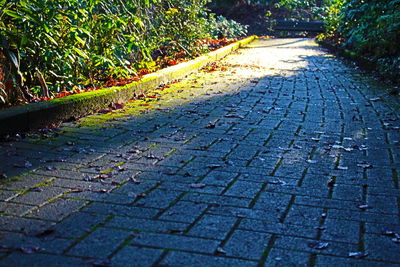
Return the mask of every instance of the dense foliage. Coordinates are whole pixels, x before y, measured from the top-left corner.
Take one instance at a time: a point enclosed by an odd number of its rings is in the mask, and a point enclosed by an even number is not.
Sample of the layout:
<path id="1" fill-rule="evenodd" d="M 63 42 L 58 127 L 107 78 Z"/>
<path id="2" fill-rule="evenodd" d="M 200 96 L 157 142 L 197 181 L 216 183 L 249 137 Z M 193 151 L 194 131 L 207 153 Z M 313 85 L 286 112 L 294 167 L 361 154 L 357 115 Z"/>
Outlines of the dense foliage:
<path id="1" fill-rule="evenodd" d="M 378 69 L 381 73 L 398 81 L 400 74 L 400 0 L 367 1 L 361 0 L 329 0 L 327 7 L 328 15 L 326 19 L 327 25 L 327 32 L 319 38 L 337 43 L 361 56 L 368 58 L 373 62 L 375 62 Z"/>
<path id="2" fill-rule="evenodd" d="M 46 97 L 64 92 L 79 91 L 89 87 L 94 88 L 107 79 L 131 77 L 144 69 L 149 72 L 155 66 L 158 59 L 168 57 L 192 57 L 208 49 L 202 39 L 221 37 L 233 38 L 246 34 L 246 27 L 207 13 L 205 7 L 208 0 L 78 0 L 0 0 L 0 104 L 31 101 L 39 96 Z"/>
<path id="3" fill-rule="evenodd" d="M 319 20 L 324 12 L 324 8 L 326 0 L 213 0 L 210 5 L 211 9 L 216 9 L 220 8 L 222 12 L 220 13 L 228 13 L 229 18 L 232 13 L 239 13 L 248 11 L 251 7 L 258 9 L 255 13 L 258 11 L 264 11 L 263 18 L 267 18 L 291 20 L 300 20 L 304 21 L 315 20 Z M 253 16 L 254 12 L 247 12 L 246 16 Z"/>
<path id="4" fill-rule="evenodd" d="M 282 7 L 286 8 L 289 12 L 291 19 L 300 20 L 319 20 L 323 17 L 324 13 L 324 8 L 325 0 L 281 0 L 274 4 L 278 7 Z"/>

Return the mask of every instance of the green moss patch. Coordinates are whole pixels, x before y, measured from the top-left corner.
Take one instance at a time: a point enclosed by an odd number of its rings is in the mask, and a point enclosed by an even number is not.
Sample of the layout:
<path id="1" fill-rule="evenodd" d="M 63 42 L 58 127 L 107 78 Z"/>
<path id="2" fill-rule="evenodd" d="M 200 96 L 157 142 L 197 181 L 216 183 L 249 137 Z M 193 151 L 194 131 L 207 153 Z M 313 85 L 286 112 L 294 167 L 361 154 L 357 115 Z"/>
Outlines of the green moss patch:
<path id="1" fill-rule="evenodd" d="M 160 84 L 164 84 L 183 77 L 198 70 L 202 67 L 211 62 L 222 58 L 231 52 L 252 41 L 257 37 L 252 36 L 207 54 L 191 61 L 182 63 L 178 65 L 166 68 L 154 73 L 144 76 L 142 80 L 124 86 L 107 88 L 98 90 L 51 100 L 46 102 L 36 103 L 15 107 L 0 111 L 0 135 L 13 134 L 19 132 L 23 132 L 38 128 L 60 123 L 71 118 L 76 118 L 94 113 L 101 109 L 107 108 L 112 103 L 124 103 L 136 96 L 144 94 L 155 90 Z M 128 109 L 128 113 L 135 114 L 142 112 L 146 108 L 135 105 L 136 108 Z M 91 119 L 86 119 L 84 123 L 93 126 L 100 121 L 91 121 Z M 112 116 L 102 116 L 102 122 L 108 120 Z M 113 112 L 113 119 L 116 112 Z"/>

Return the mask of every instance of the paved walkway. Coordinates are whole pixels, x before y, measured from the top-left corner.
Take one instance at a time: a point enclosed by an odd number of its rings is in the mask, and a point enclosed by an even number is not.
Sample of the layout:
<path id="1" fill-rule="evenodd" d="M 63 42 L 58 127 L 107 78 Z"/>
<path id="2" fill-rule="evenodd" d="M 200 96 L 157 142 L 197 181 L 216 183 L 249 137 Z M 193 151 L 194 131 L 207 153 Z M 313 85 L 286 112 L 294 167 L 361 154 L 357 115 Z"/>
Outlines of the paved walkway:
<path id="1" fill-rule="evenodd" d="M 169 86 L 160 87 L 154 94 L 132 102 L 110 113 L 93 115 L 77 121 L 63 124 L 59 131 L 43 131 L 16 142 L 1 143 L 0 160 L 2 173 L 0 215 L 0 266 L 77 266 L 81 265 L 144 266 L 156 265 L 163 266 L 384 266 L 400 264 L 399 182 L 400 122 L 394 100 L 362 73 L 323 51 L 311 40 L 303 39 L 265 40 L 261 39 L 234 53 L 215 65 Z"/>

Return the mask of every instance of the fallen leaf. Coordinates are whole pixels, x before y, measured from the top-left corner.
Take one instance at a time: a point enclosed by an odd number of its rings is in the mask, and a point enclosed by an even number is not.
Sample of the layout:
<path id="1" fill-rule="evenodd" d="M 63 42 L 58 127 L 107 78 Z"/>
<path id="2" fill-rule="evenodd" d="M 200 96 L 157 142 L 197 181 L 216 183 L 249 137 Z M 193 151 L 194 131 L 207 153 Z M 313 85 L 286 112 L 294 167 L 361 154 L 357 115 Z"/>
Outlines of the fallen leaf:
<path id="1" fill-rule="evenodd" d="M 141 150 L 137 149 L 133 149 L 126 152 L 129 153 L 138 154 L 142 152 Z"/>
<path id="2" fill-rule="evenodd" d="M 104 179 L 109 178 L 109 175 L 107 174 L 98 174 L 100 175 L 96 175 L 92 178 L 95 179 Z"/>
<path id="3" fill-rule="evenodd" d="M 366 204 L 364 204 L 357 207 L 362 210 L 364 210 L 370 209 L 374 208 Z"/>
<path id="4" fill-rule="evenodd" d="M 25 245 L 20 247 L 21 252 L 25 254 L 31 254 L 33 253 L 41 250 L 40 247 L 35 246 L 31 245 Z"/>
<path id="5" fill-rule="evenodd" d="M 33 187 L 35 188 L 31 188 L 30 191 L 37 192 L 41 192 L 44 190 L 42 188 L 38 187 Z"/>
<path id="6" fill-rule="evenodd" d="M 145 158 L 150 159 L 158 159 L 155 155 L 151 154 L 147 155 L 145 155 Z"/>
<path id="7" fill-rule="evenodd" d="M 234 162 L 230 160 L 225 160 L 225 164 L 230 166 L 234 166 Z"/>
<path id="8" fill-rule="evenodd" d="M 141 182 L 136 179 L 132 177 L 130 180 L 130 182 L 134 183 L 135 184 L 140 184 Z"/>
<path id="9" fill-rule="evenodd" d="M 118 170 L 116 171 L 122 172 L 126 170 L 126 168 L 119 166 L 118 165 L 116 169 Z"/>
<path id="10" fill-rule="evenodd" d="M 330 178 L 327 183 L 327 184 L 329 187 L 333 187 L 335 183 L 334 179 Z"/>
<path id="11" fill-rule="evenodd" d="M 344 166 L 337 166 L 337 169 L 340 170 L 348 170 L 348 167 Z"/>
<path id="12" fill-rule="evenodd" d="M 124 104 L 115 103 L 111 103 L 109 106 L 109 108 L 114 109 L 114 110 L 117 109 L 123 109 L 124 105 Z"/>
<path id="13" fill-rule="evenodd" d="M 394 238 L 391 239 L 394 243 L 399 244 L 400 244 L 400 234 L 398 234 L 396 233 Z"/>
<path id="14" fill-rule="evenodd" d="M 194 183 L 190 184 L 191 189 L 192 188 L 196 188 L 201 189 L 207 186 L 205 185 L 207 184 L 199 183 Z"/>
<path id="15" fill-rule="evenodd" d="M 223 117 L 230 118 L 237 118 L 244 119 L 244 116 L 243 116 L 236 114 L 227 114 Z"/>
<path id="16" fill-rule="evenodd" d="M 50 235 L 55 233 L 55 230 L 53 229 L 46 229 L 48 230 L 44 230 L 44 231 L 37 234 L 35 236 L 40 238 L 42 237 L 46 237 Z"/>
<path id="17" fill-rule="evenodd" d="M 349 252 L 348 256 L 352 258 L 356 258 L 358 259 L 366 257 L 369 254 L 366 252 Z"/>
<path id="18" fill-rule="evenodd" d="M 75 193 L 82 192 L 85 190 L 79 189 L 70 189 L 69 192 L 71 193 Z"/>
<path id="19" fill-rule="evenodd" d="M 166 232 L 170 234 L 178 233 L 181 233 L 182 231 L 183 230 L 175 229 L 170 229 Z"/>
<path id="20" fill-rule="evenodd" d="M 287 183 L 279 179 L 275 180 L 268 182 L 271 184 L 286 185 Z"/>
<path id="21" fill-rule="evenodd" d="M 91 177 L 87 176 L 84 178 L 83 177 L 83 181 L 91 181 L 95 180 Z"/>
<path id="22" fill-rule="evenodd" d="M 96 192 L 103 193 L 109 193 L 109 191 L 105 189 L 101 189 Z"/>
<path id="23" fill-rule="evenodd" d="M 29 161 L 25 161 L 24 164 L 14 164 L 13 166 L 17 168 L 28 168 L 33 166 Z"/>
<path id="24" fill-rule="evenodd" d="M 223 248 L 219 247 L 217 247 L 216 252 L 216 253 L 221 254 L 226 254 L 226 252 Z"/>
<path id="25" fill-rule="evenodd" d="M 317 242 L 312 242 L 308 243 L 308 247 L 315 249 L 321 250 L 326 249 L 329 245 L 329 243 L 325 242 L 321 242 L 315 241 Z"/>
<path id="26" fill-rule="evenodd" d="M 211 169 L 216 169 L 222 167 L 221 165 L 216 164 L 213 164 L 206 166 Z"/>
<path id="27" fill-rule="evenodd" d="M 102 109 L 98 110 L 98 113 L 102 114 L 106 114 L 111 112 L 111 110 L 107 109 Z"/>
<path id="28" fill-rule="evenodd" d="M 54 158 L 56 159 L 47 159 L 43 162 L 64 162 L 67 160 L 59 158 Z"/>
<path id="29" fill-rule="evenodd" d="M 365 169 L 369 168 L 373 168 L 374 167 L 370 164 L 366 162 L 360 162 L 356 165 L 359 167 L 361 167 Z"/>
<path id="30" fill-rule="evenodd" d="M 109 266 L 111 265 L 111 261 L 108 259 L 89 259 L 85 261 L 86 264 L 90 264 L 94 266 Z"/>
<path id="31" fill-rule="evenodd" d="M 137 194 L 132 192 L 128 192 L 128 197 L 132 198 L 136 198 L 137 196 Z"/>
<path id="32" fill-rule="evenodd" d="M 381 100 L 381 98 L 380 97 L 377 97 L 373 98 L 368 99 L 373 102 L 375 102 Z"/>
<path id="33" fill-rule="evenodd" d="M 138 195 L 137 193 L 137 198 L 145 198 L 147 195 L 144 193 L 139 193 Z"/>
<path id="34" fill-rule="evenodd" d="M 386 230 L 382 232 L 382 235 L 389 236 L 390 237 L 395 236 L 396 232 L 388 230 Z"/>
<path id="35" fill-rule="evenodd" d="M 209 122 L 207 126 L 204 128 L 210 129 L 214 129 L 216 127 L 216 123 L 214 122 Z"/>

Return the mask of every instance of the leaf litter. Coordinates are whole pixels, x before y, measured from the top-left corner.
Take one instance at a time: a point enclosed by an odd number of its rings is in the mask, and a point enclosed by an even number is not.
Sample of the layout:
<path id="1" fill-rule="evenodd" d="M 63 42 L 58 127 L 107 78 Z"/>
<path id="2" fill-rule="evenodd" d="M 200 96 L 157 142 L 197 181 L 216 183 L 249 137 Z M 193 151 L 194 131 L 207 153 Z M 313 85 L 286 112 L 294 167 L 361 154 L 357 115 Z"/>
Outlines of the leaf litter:
<path id="1" fill-rule="evenodd" d="M 315 241 L 317 242 L 312 242 L 308 243 L 308 247 L 315 249 L 321 250 L 326 249 L 329 245 L 329 243 L 327 242 L 323 242 Z"/>
<path id="2" fill-rule="evenodd" d="M 189 185 L 191 186 L 189 187 L 197 189 L 201 189 L 207 186 L 205 185 L 207 184 L 199 183 L 193 183 Z"/>
<path id="3" fill-rule="evenodd" d="M 370 209 L 374 208 L 373 207 L 366 204 L 362 204 L 364 205 L 359 205 L 358 208 L 364 211 L 365 210 Z"/>
<path id="4" fill-rule="evenodd" d="M 382 232 L 382 235 L 389 237 L 392 237 L 391 241 L 397 244 L 400 244 L 400 234 L 390 230 L 386 230 Z"/>
<path id="5" fill-rule="evenodd" d="M 348 256 L 352 258 L 360 259 L 365 257 L 369 255 L 368 254 L 367 252 L 363 252 L 360 251 L 356 252 L 349 252 Z"/>

